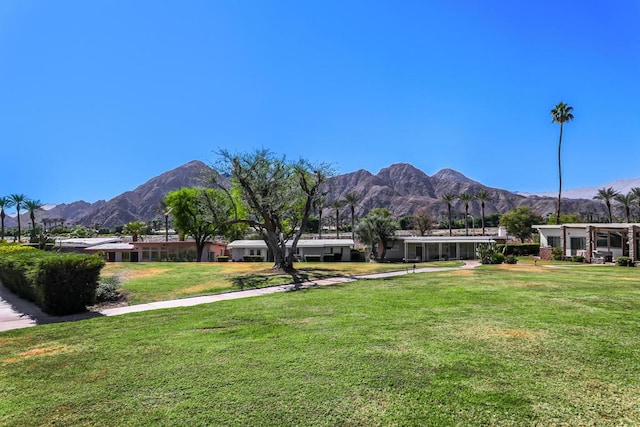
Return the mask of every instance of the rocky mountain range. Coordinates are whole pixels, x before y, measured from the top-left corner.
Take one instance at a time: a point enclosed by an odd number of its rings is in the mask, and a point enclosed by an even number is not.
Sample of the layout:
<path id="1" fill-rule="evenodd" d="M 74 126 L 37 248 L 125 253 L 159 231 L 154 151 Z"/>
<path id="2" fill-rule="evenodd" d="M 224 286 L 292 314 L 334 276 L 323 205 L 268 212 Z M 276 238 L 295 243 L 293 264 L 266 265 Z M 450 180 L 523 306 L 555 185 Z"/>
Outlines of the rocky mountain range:
<path id="1" fill-rule="evenodd" d="M 496 188 L 488 187 L 463 175 L 455 170 L 443 169 L 431 176 L 409 164 L 401 163 L 382 169 L 375 175 L 363 169 L 353 172 L 332 177 L 328 183 L 328 200 L 341 199 L 349 192 L 357 193 L 361 201 L 355 211 L 358 216 L 366 215 L 372 208 L 383 207 L 392 210 L 398 217 L 410 214 L 420 207 L 427 207 L 437 219 L 446 212 L 446 205 L 441 201 L 444 194 L 458 195 L 464 192 L 476 193 L 481 190 L 487 190 L 492 196 L 486 203 L 485 214 L 503 213 L 520 205 L 529 206 L 543 216 L 555 213 L 556 197 L 526 196 Z M 212 171 L 207 165 L 199 161 L 193 161 L 151 179 L 145 183 L 110 200 L 91 203 L 82 201 L 57 205 L 49 210 L 37 212 L 36 218 L 39 223 L 44 219 L 63 219 L 66 225 L 75 225 L 112 227 L 132 221 L 148 221 L 161 215 L 158 209 L 159 203 L 168 192 L 184 187 L 201 186 L 203 177 Z M 601 202 L 588 199 L 563 199 L 563 212 L 602 215 L 606 213 L 605 205 Z M 479 217 L 481 204 L 475 199 L 470 206 L 470 214 Z M 17 223 L 15 218 L 7 217 L 4 224 L 8 227 L 14 227 Z M 461 202 L 455 202 L 454 211 L 458 214 L 465 212 Z M 26 225 L 30 221 L 26 212 L 20 221 Z M 326 208 L 325 215 L 330 214 L 330 209 Z M 348 208 L 344 208 L 345 215 Z"/>

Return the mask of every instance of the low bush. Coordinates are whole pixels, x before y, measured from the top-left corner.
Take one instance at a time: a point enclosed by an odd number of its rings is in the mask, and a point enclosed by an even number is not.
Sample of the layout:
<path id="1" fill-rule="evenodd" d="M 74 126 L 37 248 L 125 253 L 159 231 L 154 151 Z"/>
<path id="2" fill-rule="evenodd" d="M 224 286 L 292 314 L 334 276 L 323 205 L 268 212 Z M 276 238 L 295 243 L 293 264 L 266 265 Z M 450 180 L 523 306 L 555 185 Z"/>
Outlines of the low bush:
<path id="1" fill-rule="evenodd" d="M 16 244 L 14 243 L 0 243 L 0 254 L 8 254 L 17 252 L 35 250 L 35 248 L 30 246 Z"/>
<path id="2" fill-rule="evenodd" d="M 307 262 L 320 262 L 322 259 L 322 255 L 305 255 L 303 259 Z"/>
<path id="3" fill-rule="evenodd" d="M 228 262 L 229 258 L 228 256 L 218 256 L 217 259 L 218 262 Z"/>
<path id="4" fill-rule="evenodd" d="M 95 297 L 96 303 L 111 302 L 119 301 L 122 297 L 120 290 L 121 286 L 121 280 L 118 276 L 114 275 L 101 278 L 98 283 Z"/>
<path id="5" fill-rule="evenodd" d="M 558 261 L 563 260 L 564 255 L 561 247 L 554 247 L 552 251 L 552 259 Z"/>
<path id="6" fill-rule="evenodd" d="M 244 256 L 243 257 L 243 261 L 248 262 L 264 262 L 264 257 L 260 255 L 246 255 Z"/>
<path id="7" fill-rule="evenodd" d="M 519 244 L 496 244 L 496 250 L 505 254 L 505 255 L 528 256 L 530 255 L 537 256 L 540 254 L 540 243 L 523 243 Z"/>
<path id="8" fill-rule="evenodd" d="M 625 256 L 621 256 L 616 258 L 616 262 L 618 266 L 623 266 L 625 267 L 634 266 L 634 264 L 632 260 L 629 257 Z"/>
<path id="9" fill-rule="evenodd" d="M 508 255 L 504 258 L 504 262 L 507 264 L 517 264 L 517 260 L 516 256 L 512 255 Z"/>
<path id="10" fill-rule="evenodd" d="M 338 253 L 334 254 L 323 254 L 322 257 L 322 261 L 325 262 L 334 262 L 341 261 L 342 257 L 342 254 Z"/>
<path id="11" fill-rule="evenodd" d="M 505 260 L 505 255 L 500 252 L 494 252 L 491 257 L 491 263 L 494 264 L 502 264 Z"/>
<path id="12" fill-rule="evenodd" d="M 584 261 L 585 257 L 580 255 L 575 255 L 571 257 L 571 260 L 574 262 L 580 263 L 584 263 Z"/>
<path id="13" fill-rule="evenodd" d="M 350 254 L 350 261 L 355 262 L 364 262 L 366 257 L 364 253 L 364 252 L 361 251 L 356 249 L 351 249 Z"/>
<path id="14" fill-rule="evenodd" d="M 18 295 L 34 302 L 46 312 L 55 315 L 64 315 L 78 313 L 84 311 L 86 306 L 95 304 L 95 294 L 99 276 L 105 261 L 97 256 L 77 254 L 65 254 L 32 250 L 27 250 L 3 255 L 0 259 L 0 281 Z"/>

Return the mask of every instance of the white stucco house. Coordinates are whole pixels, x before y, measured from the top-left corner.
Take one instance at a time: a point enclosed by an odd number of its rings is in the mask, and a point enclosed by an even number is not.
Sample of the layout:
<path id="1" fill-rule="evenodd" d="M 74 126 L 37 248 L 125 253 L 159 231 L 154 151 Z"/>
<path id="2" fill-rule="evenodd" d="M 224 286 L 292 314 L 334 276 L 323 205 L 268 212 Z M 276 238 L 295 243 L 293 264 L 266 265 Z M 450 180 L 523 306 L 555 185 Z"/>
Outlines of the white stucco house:
<path id="1" fill-rule="evenodd" d="M 335 260 L 350 261 L 351 249 L 355 247 L 353 239 L 299 239 L 296 250 L 296 259 L 305 260 L 305 256 L 310 255 L 341 254 Z M 231 260 L 236 261 L 243 261 L 246 256 L 263 256 L 265 261 L 273 261 L 273 257 L 269 252 L 266 243 L 262 240 L 236 240 L 226 245 L 230 253 Z M 291 241 L 286 244 L 289 249 L 293 246 Z"/>
<path id="2" fill-rule="evenodd" d="M 640 246 L 640 223 L 614 223 L 610 224 L 594 223 L 587 223 L 583 224 L 541 225 L 534 225 L 540 234 L 541 257 L 545 256 L 545 248 L 561 247 L 564 256 L 584 255 L 586 262 L 612 261 L 621 256 L 628 256 L 634 262 L 639 260 Z"/>
<path id="3" fill-rule="evenodd" d="M 502 236 L 398 236 L 387 248 L 385 259 L 392 261 L 399 261 L 414 262 L 448 260 L 460 259 L 461 260 L 477 258 L 476 251 L 479 244 L 486 244 L 505 243 L 507 238 L 505 234 Z"/>

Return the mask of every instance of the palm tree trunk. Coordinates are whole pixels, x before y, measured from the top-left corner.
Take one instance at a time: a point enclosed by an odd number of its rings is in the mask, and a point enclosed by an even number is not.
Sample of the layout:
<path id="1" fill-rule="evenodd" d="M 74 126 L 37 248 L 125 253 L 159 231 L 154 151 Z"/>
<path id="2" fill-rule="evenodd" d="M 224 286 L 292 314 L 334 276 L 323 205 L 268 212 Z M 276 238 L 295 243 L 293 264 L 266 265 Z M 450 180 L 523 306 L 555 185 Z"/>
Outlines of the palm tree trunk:
<path id="1" fill-rule="evenodd" d="M 449 236 L 452 236 L 452 232 L 451 217 L 451 205 L 448 205 L 448 220 Z"/>
<path id="2" fill-rule="evenodd" d="M 558 161 L 559 183 L 559 188 L 557 204 L 557 208 L 556 225 L 560 224 L 561 199 L 562 185 L 561 159 L 561 149 L 563 129 L 563 124 L 561 121 L 560 126 L 560 132 L 558 148 Z"/>
<path id="3" fill-rule="evenodd" d="M 481 209 L 482 225 L 482 236 L 486 235 L 485 234 L 485 207 L 484 200 L 481 205 Z"/>

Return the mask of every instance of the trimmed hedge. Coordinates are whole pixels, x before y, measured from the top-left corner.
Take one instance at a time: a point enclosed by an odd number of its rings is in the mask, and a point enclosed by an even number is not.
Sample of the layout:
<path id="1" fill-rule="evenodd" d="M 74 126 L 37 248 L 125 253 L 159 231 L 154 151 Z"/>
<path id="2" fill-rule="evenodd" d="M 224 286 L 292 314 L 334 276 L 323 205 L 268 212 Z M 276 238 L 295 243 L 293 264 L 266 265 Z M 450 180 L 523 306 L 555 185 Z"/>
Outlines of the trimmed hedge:
<path id="1" fill-rule="evenodd" d="M 305 255 L 304 258 L 306 262 L 320 262 L 322 259 L 322 255 Z"/>
<path id="2" fill-rule="evenodd" d="M 264 257 L 259 255 L 244 255 L 243 257 L 243 261 L 246 262 L 264 262 Z"/>
<path id="3" fill-rule="evenodd" d="M 229 261 L 229 257 L 227 256 L 218 256 L 217 259 L 218 262 L 227 262 Z"/>
<path id="4" fill-rule="evenodd" d="M 505 249 L 505 244 L 496 244 L 496 250 L 502 252 L 506 255 L 526 256 L 529 255 L 538 256 L 540 253 L 540 243 L 525 243 L 523 244 L 507 244 Z"/>
<path id="5" fill-rule="evenodd" d="M 63 315 L 79 313 L 86 310 L 86 306 L 95 304 L 95 294 L 101 270 L 106 263 L 103 259 L 94 255 L 52 253 L 38 250 L 17 252 L 3 255 L 0 259 L 0 281 L 18 295 L 34 302 L 44 311 L 54 315 Z"/>

